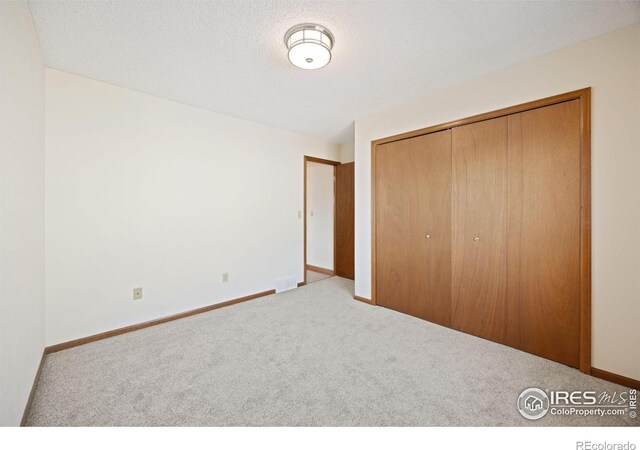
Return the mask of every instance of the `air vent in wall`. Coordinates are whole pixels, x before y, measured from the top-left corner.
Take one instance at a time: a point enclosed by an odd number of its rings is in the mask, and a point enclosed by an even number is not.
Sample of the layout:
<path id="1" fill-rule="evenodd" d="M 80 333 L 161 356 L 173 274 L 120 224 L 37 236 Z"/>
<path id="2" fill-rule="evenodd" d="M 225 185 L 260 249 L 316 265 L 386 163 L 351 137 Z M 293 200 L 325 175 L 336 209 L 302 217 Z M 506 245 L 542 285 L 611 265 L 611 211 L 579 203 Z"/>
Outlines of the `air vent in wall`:
<path id="1" fill-rule="evenodd" d="M 293 289 L 297 287 L 296 276 L 290 276 L 276 279 L 276 284 L 275 288 L 277 293 Z"/>

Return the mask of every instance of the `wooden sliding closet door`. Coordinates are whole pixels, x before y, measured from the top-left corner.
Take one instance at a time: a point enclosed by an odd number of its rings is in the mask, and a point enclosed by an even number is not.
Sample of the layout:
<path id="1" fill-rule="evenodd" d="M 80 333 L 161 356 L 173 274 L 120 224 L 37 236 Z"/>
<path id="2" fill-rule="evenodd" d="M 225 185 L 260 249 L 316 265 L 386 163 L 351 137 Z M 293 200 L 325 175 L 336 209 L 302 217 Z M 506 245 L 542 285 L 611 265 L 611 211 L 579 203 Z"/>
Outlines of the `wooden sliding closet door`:
<path id="1" fill-rule="evenodd" d="M 451 130 L 435 133 L 381 145 L 376 150 L 375 200 L 376 246 L 376 304 L 444 325 L 450 325 L 451 291 L 450 263 L 451 227 Z"/>
<path id="2" fill-rule="evenodd" d="M 507 242 L 507 118 L 503 117 L 453 128 L 452 136 L 453 199 L 452 274 L 452 327 L 462 331 L 498 342 L 505 342 L 507 330 L 507 313 L 506 292 L 507 262 L 506 258 Z"/>
<path id="3" fill-rule="evenodd" d="M 509 292 L 510 304 L 519 305 L 519 311 L 514 317 L 520 332 L 520 349 L 575 367 L 579 367 L 580 343 L 580 173 L 581 168 L 580 125 L 580 100 L 570 101 L 509 116 L 509 229 L 510 240 L 509 253 Z"/>

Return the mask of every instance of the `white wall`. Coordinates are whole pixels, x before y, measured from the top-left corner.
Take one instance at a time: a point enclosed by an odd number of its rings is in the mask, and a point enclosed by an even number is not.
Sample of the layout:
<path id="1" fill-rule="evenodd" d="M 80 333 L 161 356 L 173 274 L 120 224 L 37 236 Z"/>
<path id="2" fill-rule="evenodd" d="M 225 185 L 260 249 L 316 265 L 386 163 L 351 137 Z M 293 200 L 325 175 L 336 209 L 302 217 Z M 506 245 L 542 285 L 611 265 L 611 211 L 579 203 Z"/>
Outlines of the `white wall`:
<path id="1" fill-rule="evenodd" d="M 44 350 L 44 68 L 40 50 L 33 27 L 31 15 L 26 2 L 0 2 L 0 425 L 19 425 Z"/>
<path id="2" fill-rule="evenodd" d="M 331 270 L 334 270 L 334 166 L 320 163 L 307 162 L 307 264 Z"/>
<path id="3" fill-rule="evenodd" d="M 214 113 L 47 68 L 46 205 L 46 266 L 47 270 L 46 343 L 50 345 L 275 288 L 277 277 L 294 275 L 303 280 L 303 224 L 297 213 L 303 209 L 303 155 L 334 159 L 339 155 L 337 146 L 318 140 Z M 144 300 L 132 301 L 132 288 L 144 288 Z M 222 283 L 222 272 L 229 272 L 229 283 Z"/>
<path id="4" fill-rule="evenodd" d="M 433 95 L 356 121 L 355 127 L 356 191 L 356 295 L 371 298 L 370 144 L 372 140 L 585 87 L 592 86 L 592 122 L 593 290 L 593 366 L 640 380 L 640 335 L 637 331 L 640 323 L 640 203 L 637 196 L 640 191 L 640 39 L 640 23 L 632 26 L 452 87 Z"/>
<path id="5" fill-rule="evenodd" d="M 355 157 L 354 152 L 354 141 L 340 145 L 340 163 L 347 163 L 354 162 Z"/>

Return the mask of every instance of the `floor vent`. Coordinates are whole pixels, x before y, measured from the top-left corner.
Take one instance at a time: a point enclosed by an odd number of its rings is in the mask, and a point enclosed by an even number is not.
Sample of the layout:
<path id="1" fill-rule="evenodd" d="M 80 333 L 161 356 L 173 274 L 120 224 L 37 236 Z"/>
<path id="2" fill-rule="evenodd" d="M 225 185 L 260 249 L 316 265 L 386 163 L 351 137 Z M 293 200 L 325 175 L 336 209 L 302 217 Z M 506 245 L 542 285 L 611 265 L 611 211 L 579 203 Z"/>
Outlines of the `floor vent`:
<path id="1" fill-rule="evenodd" d="M 276 293 L 282 292 L 296 288 L 297 286 L 296 276 L 290 276 L 276 279 L 275 287 Z"/>

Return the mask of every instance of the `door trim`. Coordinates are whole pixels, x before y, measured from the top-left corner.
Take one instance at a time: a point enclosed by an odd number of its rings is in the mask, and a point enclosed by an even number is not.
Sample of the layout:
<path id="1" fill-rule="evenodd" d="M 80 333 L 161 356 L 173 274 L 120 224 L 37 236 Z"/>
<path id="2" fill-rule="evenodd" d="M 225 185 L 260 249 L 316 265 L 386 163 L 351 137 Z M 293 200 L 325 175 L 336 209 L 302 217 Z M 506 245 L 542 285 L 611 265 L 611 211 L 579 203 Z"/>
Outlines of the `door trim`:
<path id="1" fill-rule="evenodd" d="M 334 249 L 333 254 L 333 262 L 334 270 L 335 272 L 336 254 L 336 238 L 335 234 L 336 228 L 336 222 L 335 218 L 336 214 L 336 171 L 335 167 L 341 164 L 340 162 L 316 157 L 304 155 L 303 162 L 303 245 L 304 249 L 303 266 L 303 284 L 307 285 L 307 277 L 306 273 L 307 263 L 307 163 L 311 162 L 329 165 L 333 166 L 333 183 L 334 215 L 333 226 L 334 230 L 333 237 L 333 245 Z"/>
<path id="2" fill-rule="evenodd" d="M 587 374 L 591 374 L 591 87 L 573 91 L 500 109 L 404 133 L 375 140 L 371 142 L 371 297 L 372 304 L 377 304 L 376 278 L 377 253 L 376 248 L 376 194 L 375 189 L 377 176 L 376 171 L 376 150 L 379 145 L 398 141 L 478 122 L 497 118 L 578 99 L 580 103 L 580 136 L 581 158 L 580 163 L 581 183 L 580 248 L 580 371 Z"/>
<path id="3" fill-rule="evenodd" d="M 322 274 L 333 276 L 335 275 L 335 271 L 330 269 L 320 267 L 307 264 L 306 266 L 306 270 L 307 270 Z"/>

